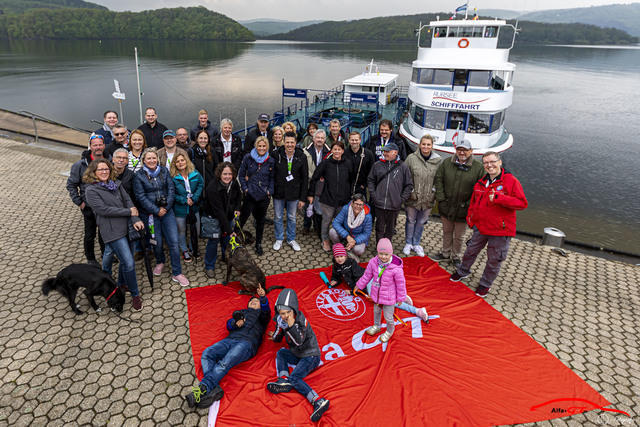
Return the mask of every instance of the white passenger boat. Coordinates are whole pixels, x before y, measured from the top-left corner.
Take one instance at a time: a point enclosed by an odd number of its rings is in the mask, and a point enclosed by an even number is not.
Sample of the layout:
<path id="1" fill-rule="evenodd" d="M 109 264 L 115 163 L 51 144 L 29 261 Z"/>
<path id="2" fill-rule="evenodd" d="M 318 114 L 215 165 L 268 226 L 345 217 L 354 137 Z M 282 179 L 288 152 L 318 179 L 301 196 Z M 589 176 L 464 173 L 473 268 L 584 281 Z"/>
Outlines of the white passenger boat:
<path id="1" fill-rule="evenodd" d="M 516 27 L 503 20 L 485 20 L 464 19 L 460 20 L 433 21 L 418 28 L 418 57 L 412 64 L 412 76 L 408 91 L 409 105 L 408 114 L 400 126 L 399 133 L 414 147 L 425 133 L 434 136 L 434 149 L 446 153 L 455 153 L 455 145 L 465 137 L 471 142 L 475 155 L 490 151 L 503 152 L 513 145 L 513 136 L 504 128 L 505 110 L 512 104 L 513 94 L 512 83 L 515 65 L 507 61 L 515 39 Z"/>
<path id="2" fill-rule="evenodd" d="M 344 102 L 347 103 L 354 101 L 364 102 L 369 99 L 382 105 L 390 105 L 398 96 L 398 74 L 386 73 L 381 73 L 372 59 L 363 73 L 343 81 Z"/>

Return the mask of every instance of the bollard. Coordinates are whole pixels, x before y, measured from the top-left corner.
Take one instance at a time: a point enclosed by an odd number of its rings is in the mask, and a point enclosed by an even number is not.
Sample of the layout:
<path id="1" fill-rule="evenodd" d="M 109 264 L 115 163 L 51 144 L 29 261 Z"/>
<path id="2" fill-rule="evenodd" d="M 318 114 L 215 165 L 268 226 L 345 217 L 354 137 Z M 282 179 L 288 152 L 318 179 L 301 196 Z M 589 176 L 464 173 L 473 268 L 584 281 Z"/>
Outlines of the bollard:
<path id="1" fill-rule="evenodd" d="M 555 247 L 562 247 L 564 240 L 566 236 L 565 233 L 558 229 L 551 227 L 544 228 L 544 233 L 543 238 L 541 244 L 543 245 Z"/>

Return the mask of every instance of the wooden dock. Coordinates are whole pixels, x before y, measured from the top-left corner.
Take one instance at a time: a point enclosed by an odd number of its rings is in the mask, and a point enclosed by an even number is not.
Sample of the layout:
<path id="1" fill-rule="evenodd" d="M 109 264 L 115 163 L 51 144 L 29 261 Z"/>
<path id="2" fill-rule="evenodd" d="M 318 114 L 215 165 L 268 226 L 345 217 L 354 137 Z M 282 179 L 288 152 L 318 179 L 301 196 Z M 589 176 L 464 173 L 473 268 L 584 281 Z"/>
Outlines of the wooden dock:
<path id="1" fill-rule="evenodd" d="M 58 123 L 36 115 L 32 116 L 24 113 L 19 113 L 0 108 L 0 130 L 4 130 L 20 134 L 34 137 L 36 139 L 41 138 L 52 141 L 60 142 L 86 148 L 88 144 L 89 131 L 77 129 Z"/>

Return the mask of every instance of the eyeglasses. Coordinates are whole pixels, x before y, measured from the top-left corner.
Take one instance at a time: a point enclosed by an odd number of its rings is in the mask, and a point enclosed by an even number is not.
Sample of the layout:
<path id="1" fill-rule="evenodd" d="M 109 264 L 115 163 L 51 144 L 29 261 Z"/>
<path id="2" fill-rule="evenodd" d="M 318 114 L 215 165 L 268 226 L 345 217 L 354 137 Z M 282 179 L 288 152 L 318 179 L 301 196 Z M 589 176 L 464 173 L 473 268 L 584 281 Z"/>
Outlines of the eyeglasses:
<path id="1" fill-rule="evenodd" d="M 360 207 L 360 208 L 364 207 L 364 203 L 353 203 L 351 204 L 355 207 Z"/>
<path id="2" fill-rule="evenodd" d="M 114 133 L 114 136 L 122 136 L 126 135 L 126 132 L 122 132 L 124 133 Z"/>
<path id="3" fill-rule="evenodd" d="M 496 164 L 500 161 L 499 160 L 495 160 L 493 161 L 483 161 L 483 165 L 491 165 Z"/>

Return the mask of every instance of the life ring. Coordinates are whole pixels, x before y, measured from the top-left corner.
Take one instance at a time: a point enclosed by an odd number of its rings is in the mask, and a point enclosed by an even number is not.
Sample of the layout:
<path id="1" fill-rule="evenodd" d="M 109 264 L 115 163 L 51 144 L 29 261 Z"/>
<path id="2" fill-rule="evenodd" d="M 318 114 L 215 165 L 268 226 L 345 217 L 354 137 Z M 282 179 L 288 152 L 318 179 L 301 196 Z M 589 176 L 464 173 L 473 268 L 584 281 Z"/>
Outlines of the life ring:
<path id="1" fill-rule="evenodd" d="M 461 48 L 467 48 L 469 45 L 469 40 L 466 38 L 461 38 L 458 43 L 458 47 Z"/>

